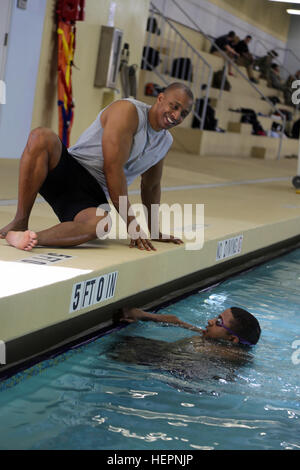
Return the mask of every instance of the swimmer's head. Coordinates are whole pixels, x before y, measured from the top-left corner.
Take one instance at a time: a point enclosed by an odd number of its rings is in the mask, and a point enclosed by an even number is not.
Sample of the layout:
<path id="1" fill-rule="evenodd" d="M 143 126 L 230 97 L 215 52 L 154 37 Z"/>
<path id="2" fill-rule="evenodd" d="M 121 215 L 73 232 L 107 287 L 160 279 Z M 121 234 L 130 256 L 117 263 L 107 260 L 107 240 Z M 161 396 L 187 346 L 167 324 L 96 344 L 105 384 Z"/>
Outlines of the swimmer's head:
<path id="1" fill-rule="evenodd" d="M 251 346 L 255 345 L 259 339 L 261 331 L 259 323 L 257 319 L 252 314 L 245 310 L 237 307 L 232 307 L 223 311 L 219 316 L 208 321 L 207 327 L 204 331 L 203 336 L 206 338 L 221 340 L 226 340 L 236 344 Z"/>

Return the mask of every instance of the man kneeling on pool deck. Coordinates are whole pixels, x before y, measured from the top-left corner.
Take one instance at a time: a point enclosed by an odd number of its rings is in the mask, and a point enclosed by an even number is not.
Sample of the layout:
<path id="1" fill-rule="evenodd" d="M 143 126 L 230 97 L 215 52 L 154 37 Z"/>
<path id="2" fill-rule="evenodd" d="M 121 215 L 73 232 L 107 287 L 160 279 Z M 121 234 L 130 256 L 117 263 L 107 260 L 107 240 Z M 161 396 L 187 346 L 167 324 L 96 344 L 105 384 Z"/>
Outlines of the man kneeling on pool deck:
<path id="1" fill-rule="evenodd" d="M 120 320 L 129 323 L 137 321 L 151 321 L 172 324 L 194 331 L 201 333 L 204 340 L 221 340 L 229 342 L 236 345 L 253 346 L 257 343 L 260 337 L 261 329 L 258 320 L 252 314 L 245 310 L 237 307 L 232 307 L 225 310 L 215 318 L 209 320 L 205 330 L 182 321 L 174 315 L 164 314 L 155 314 L 147 312 L 137 308 L 123 309 Z"/>
<path id="2" fill-rule="evenodd" d="M 19 249 L 29 251 L 38 245 L 67 247 L 79 245 L 107 234 L 111 225 L 111 219 L 103 206 L 108 206 L 108 197 L 127 225 L 127 231 L 131 239 L 130 246 L 149 251 L 156 250 L 148 237 L 141 229 L 134 215 L 130 213 L 131 206 L 128 197 L 128 187 L 136 177 L 141 176 L 141 199 L 148 212 L 148 228 L 153 240 L 183 244 L 180 239 L 161 234 L 158 229 L 158 216 L 151 220 L 151 206 L 160 204 L 161 182 L 164 158 L 170 149 L 173 140 L 169 130 L 182 122 L 192 109 L 193 95 L 190 89 L 183 84 L 174 82 L 159 94 L 153 106 L 131 99 L 118 100 L 101 111 L 94 122 L 80 137 L 75 145 L 68 149 L 62 143 L 59 138 L 51 129 L 37 128 L 30 133 L 20 164 L 18 203 L 16 215 L 12 221 L 0 230 L 0 238 L 5 238 L 9 244 Z M 28 229 L 28 222 L 34 202 L 39 192 L 53 209 L 60 223 L 45 230 L 37 232 Z M 125 212 L 120 206 L 125 197 Z M 100 214 L 97 209 L 100 205 L 103 210 Z"/>

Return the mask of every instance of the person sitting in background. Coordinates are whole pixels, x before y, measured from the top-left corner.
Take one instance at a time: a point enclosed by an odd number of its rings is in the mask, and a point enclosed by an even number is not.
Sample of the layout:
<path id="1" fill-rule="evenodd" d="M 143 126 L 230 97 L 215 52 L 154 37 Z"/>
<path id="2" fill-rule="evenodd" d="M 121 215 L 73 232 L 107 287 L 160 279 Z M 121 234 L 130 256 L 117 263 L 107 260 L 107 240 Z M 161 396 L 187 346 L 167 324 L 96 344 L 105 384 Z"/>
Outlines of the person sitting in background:
<path id="1" fill-rule="evenodd" d="M 211 53 L 220 57 L 223 57 L 222 54 L 214 45 L 215 44 L 223 51 L 227 54 L 229 58 L 233 59 L 239 56 L 239 54 L 234 50 L 233 46 L 236 36 L 234 31 L 230 31 L 230 32 L 215 39 L 214 43 L 211 48 L 210 53 Z M 229 63 L 228 65 L 229 75 L 233 75 L 232 72 L 231 64 Z"/>
<path id="2" fill-rule="evenodd" d="M 292 82 L 296 79 L 297 73 L 299 76 L 298 71 L 295 76 L 289 76 L 287 80 L 285 82 L 281 79 L 280 74 L 280 70 L 278 64 L 275 63 L 271 65 L 270 78 L 269 86 L 270 86 L 275 89 L 282 91 L 284 96 L 284 103 L 287 105 L 291 106 L 293 105 L 292 100 L 292 90 L 291 86 Z"/>
<path id="3" fill-rule="evenodd" d="M 254 77 L 253 70 L 253 66 L 254 60 L 252 55 L 249 50 L 248 45 L 252 39 L 252 36 L 248 35 L 244 38 L 244 39 L 239 41 L 234 47 L 235 51 L 239 54 L 239 56 L 236 61 L 237 66 L 238 65 L 243 66 L 246 68 L 249 80 L 254 83 L 260 83 Z"/>
<path id="4" fill-rule="evenodd" d="M 259 57 L 254 61 L 254 66 L 259 68 L 260 74 L 260 78 L 268 81 L 270 78 L 270 74 L 272 62 L 272 60 L 278 56 L 277 52 L 274 50 L 270 50 L 265 56 Z"/>

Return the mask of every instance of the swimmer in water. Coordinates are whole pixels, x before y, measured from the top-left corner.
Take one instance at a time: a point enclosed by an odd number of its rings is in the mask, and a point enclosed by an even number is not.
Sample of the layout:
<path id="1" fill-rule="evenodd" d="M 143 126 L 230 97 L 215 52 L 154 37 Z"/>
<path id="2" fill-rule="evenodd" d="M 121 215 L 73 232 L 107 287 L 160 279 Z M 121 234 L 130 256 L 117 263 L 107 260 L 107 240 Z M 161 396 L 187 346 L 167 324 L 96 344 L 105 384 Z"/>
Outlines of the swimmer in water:
<path id="1" fill-rule="evenodd" d="M 219 340 L 223 340 L 238 345 L 253 346 L 258 342 L 261 331 L 258 320 L 249 312 L 241 308 L 236 307 L 232 307 L 225 310 L 216 317 L 208 321 L 206 328 L 202 329 L 188 323 L 182 321 L 174 315 L 164 314 L 155 314 L 147 312 L 137 308 L 123 309 L 120 320 L 129 323 L 137 321 L 151 321 L 172 324 L 197 332 L 201 333 L 204 339 Z"/>
<path id="2" fill-rule="evenodd" d="M 146 366 L 163 371 L 168 372 L 185 379 L 223 378 L 231 381 L 237 367 L 243 366 L 253 359 L 250 346 L 254 346 L 258 342 L 261 331 L 259 323 L 255 317 L 246 310 L 236 307 L 232 307 L 223 311 L 216 317 L 208 320 L 207 326 L 203 329 L 182 321 L 174 315 L 150 313 L 137 308 L 123 308 L 117 317 L 119 321 L 129 323 L 140 321 L 152 321 L 181 327 L 190 330 L 199 334 L 171 342 L 137 336 L 121 336 L 116 344 L 113 344 L 109 352 L 109 356 L 117 361 Z"/>

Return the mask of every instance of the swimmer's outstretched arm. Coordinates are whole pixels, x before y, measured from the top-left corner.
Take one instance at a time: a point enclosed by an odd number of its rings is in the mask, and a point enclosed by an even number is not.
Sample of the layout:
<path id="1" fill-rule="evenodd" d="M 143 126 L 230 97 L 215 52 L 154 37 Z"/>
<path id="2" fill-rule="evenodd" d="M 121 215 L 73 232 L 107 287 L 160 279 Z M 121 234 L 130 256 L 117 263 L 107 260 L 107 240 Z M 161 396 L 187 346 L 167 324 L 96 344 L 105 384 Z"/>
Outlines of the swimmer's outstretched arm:
<path id="1" fill-rule="evenodd" d="M 164 314 L 155 314 L 144 311 L 138 308 L 122 308 L 122 314 L 120 320 L 129 323 L 137 321 L 151 321 L 172 324 L 194 331 L 202 333 L 204 330 L 188 323 L 182 321 L 174 315 Z"/>

